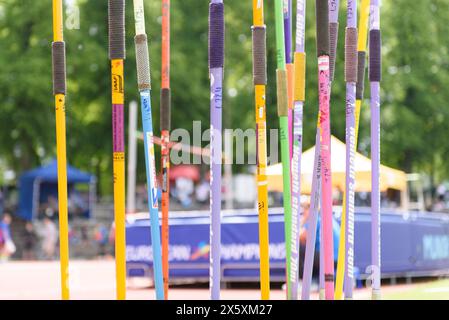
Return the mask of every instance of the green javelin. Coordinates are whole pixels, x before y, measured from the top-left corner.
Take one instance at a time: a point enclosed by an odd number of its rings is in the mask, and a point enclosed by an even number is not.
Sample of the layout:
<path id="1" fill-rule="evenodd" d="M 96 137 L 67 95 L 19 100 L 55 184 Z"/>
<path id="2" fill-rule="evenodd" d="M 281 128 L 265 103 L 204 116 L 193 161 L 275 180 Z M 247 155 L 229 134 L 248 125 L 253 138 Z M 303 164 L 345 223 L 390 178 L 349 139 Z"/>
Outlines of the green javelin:
<path id="1" fill-rule="evenodd" d="M 281 153 L 283 172 L 283 191 L 285 231 L 286 259 L 286 271 L 287 297 L 291 297 L 291 290 L 288 280 L 291 274 L 291 226 L 292 222 L 291 201 L 290 162 L 289 139 L 288 110 L 287 81 L 285 58 L 284 33 L 283 14 L 283 0 L 275 0 L 275 13 L 276 33 L 277 55 L 277 96 L 278 112 L 280 128 L 280 133 Z"/>

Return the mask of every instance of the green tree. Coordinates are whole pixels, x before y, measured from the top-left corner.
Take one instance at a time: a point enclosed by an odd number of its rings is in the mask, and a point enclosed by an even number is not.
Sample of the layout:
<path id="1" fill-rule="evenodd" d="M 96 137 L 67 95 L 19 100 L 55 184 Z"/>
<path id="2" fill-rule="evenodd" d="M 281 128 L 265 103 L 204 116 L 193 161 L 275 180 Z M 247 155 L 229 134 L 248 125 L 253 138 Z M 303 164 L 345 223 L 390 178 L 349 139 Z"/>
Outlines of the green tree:
<path id="1" fill-rule="evenodd" d="M 382 162 L 409 171 L 426 172 L 438 181 L 449 177 L 449 166 L 446 160 L 449 150 L 445 137 L 449 135 L 449 112 L 447 106 L 449 91 L 445 88 L 449 82 L 448 61 L 449 27 L 446 21 L 449 14 L 449 2 L 444 0 L 414 1 L 399 0 L 392 2 L 384 1 L 382 8 L 383 60 L 382 103 Z M 51 62 L 52 18 L 51 1 L 0 0 L 0 97 L 0 158 L 18 174 L 55 156 L 55 135 L 54 104 L 51 88 Z M 101 194 L 110 194 L 112 190 L 110 72 L 108 56 L 107 13 L 107 1 L 76 0 L 80 13 L 80 29 L 66 30 L 68 95 L 67 100 L 67 126 L 68 158 L 71 163 L 93 172 L 99 177 Z M 172 127 L 191 129 L 193 120 L 201 120 L 204 128 L 209 127 L 209 85 L 207 59 L 208 2 L 195 0 L 172 1 L 171 63 L 172 111 Z M 252 14 L 251 1 L 227 0 L 225 4 L 226 16 L 226 48 L 224 102 L 223 114 L 225 128 L 254 128 L 254 109 L 252 75 L 251 34 Z M 306 27 L 307 80 L 304 122 L 304 149 L 311 147 L 315 141 L 317 110 L 317 72 L 315 34 L 315 6 L 313 1 L 308 1 Z M 146 19 L 152 69 L 153 109 L 155 133 L 159 133 L 159 109 L 161 34 L 161 14 L 160 1 L 146 1 Z M 343 140 L 345 131 L 344 41 L 345 2 L 342 2 L 336 76 L 333 84 L 331 113 L 332 133 Z M 265 1 L 266 12 L 268 67 L 267 116 L 268 129 L 277 128 L 278 123 L 276 108 L 274 6 L 273 1 Z M 134 24 L 132 2 L 127 0 L 126 22 L 127 59 L 125 65 L 125 79 L 126 103 L 138 99 L 136 80 L 134 44 Z M 369 156 L 369 90 L 367 85 L 360 130 L 360 150 Z M 143 146 L 139 146 L 138 180 L 145 182 Z"/>

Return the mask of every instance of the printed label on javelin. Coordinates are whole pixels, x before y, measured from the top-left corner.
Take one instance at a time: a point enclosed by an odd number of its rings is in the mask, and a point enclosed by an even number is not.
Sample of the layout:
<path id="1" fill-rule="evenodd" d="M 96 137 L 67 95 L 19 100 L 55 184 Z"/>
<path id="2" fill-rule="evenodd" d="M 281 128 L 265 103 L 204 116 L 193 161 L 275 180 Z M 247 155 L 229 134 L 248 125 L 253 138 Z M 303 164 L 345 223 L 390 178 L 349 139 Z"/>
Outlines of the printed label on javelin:
<path id="1" fill-rule="evenodd" d="M 152 208 L 157 209 L 158 207 L 158 197 L 156 185 L 156 177 L 155 158 L 154 154 L 153 133 L 151 132 L 147 132 L 147 144 L 148 156 L 148 160 L 150 164 L 149 172 L 150 176 L 150 180 L 151 186 L 147 186 L 151 188 L 151 202 Z"/>
<path id="2" fill-rule="evenodd" d="M 111 66 L 112 70 L 111 71 L 112 75 L 111 79 L 112 83 L 111 82 L 112 88 L 112 103 L 115 104 L 124 104 L 124 96 L 123 65 L 123 60 L 114 60 L 111 62 Z"/>
<path id="3" fill-rule="evenodd" d="M 112 108 L 113 142 L 113 153 L 121 152 L 125 153 L 124 134 L 124 108 L 123 104 L 113 104 Z"/>

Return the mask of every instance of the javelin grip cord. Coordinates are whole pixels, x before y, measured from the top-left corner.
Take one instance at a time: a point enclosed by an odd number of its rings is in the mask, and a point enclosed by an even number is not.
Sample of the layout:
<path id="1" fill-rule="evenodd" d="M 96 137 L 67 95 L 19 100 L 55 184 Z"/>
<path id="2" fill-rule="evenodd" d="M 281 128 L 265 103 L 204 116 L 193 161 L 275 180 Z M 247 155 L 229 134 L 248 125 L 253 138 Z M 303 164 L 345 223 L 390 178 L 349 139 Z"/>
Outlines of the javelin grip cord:
<path id="1" fill-rule="evenodd" d="M 328 0 L 316 0 L 316 13 L 317 35 L 317 57 L 324 56 L 329 56 L 329 17 Z"/>
<path id="2" fill-rule="evenodd" d="M 364 91 L 365 73 L 365 68 L 366 52 L 364 51 L 359 51 L 358 54 L 357 74 L 356 95 L 356 99 L 358 100 L 362 100 L 364 95 Z"/>
<path id="3" fill-rule="evenodd" d="M 356 83 L 357 81 L 358 67 L 357 69 L 358 64 L 357 43 L 358 35 L 357 28 L 347 27 L 345 34 L 345 82 L 352 82 Z"/>
<path id="4" fill-rule="evenodd" d="M 65 45 L 64 41 L 52 42 L 52 57 L 53 79 L 53 95 L 60 94 L 66 94 L 66 66 Z"/>
<path id="5" fill-rule="evenodd" d="M 253 52 L 253 79 L 254 85 L 267 85 L 267 76 L 266 53 L 266 26 L 257 26 L 252 28 Z"/>
<path id="6" fill-rule="evenodd" d="M 160 105 L 160 127 L 161 131 L 170 131 L 171 125 L 171 120 L 170 122 L 171 116 L 170 114 L 171 110 L 171 90 L 168 88 L 162 88 L 161 90 Z"/>
<path id="7" fill-rule="evenodd" d="M 381 34 L 379 29 L 370 30 L 369 43 L 370 52 L 369 57 L 369 80 L 372 82 L 381 82 Z"/>
<path id="8" fill-rule="evenodd" d="M 125 40 L 125 0 L 108 0 L 109 37 L 109 57 L 111 60 L 118 59 L 126 59 Z"/>
<path id="9" fill-rule="evenodd" d="M 139 90 L 151 90 L 150 66 L 148 46 L 148 43 L 146 34 L 135 35 L 136 64 L 137 66 L 137 74 L 138 86 Z"/>
<path id="10" fill-rule="evenodd" d="M 329 47 L 330 74 L 330 80 L 333 81 L 334 79 L 335 67 L 335 63 L 338 40 L 338 36 L 339 24 L 338 22 L 331 22 L 333 23 L 329 23 L 329 43 L 330 49 Z"/>
<path id="11" fill-rule="evenodd" d="M 211 3 L 209 9 L 209 68 L 224 68 L 224 27 L 225 29 L 224 20 L 224 3 Z"/>

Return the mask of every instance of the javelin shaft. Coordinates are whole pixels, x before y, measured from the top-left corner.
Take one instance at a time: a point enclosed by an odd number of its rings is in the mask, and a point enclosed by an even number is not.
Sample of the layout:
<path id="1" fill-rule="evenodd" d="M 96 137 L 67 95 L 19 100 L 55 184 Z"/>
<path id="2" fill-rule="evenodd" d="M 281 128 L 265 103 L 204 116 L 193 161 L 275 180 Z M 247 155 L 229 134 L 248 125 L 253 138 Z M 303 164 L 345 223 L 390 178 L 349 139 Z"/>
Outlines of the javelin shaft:
<path id="1" fill-rule="evenodd" d="M 301 297 L 302 300 L 308 300 L 310 297 L 310 287 L 312 279 L 314 255 L 315 249 L 317 222 L 319 214 L 320 201 L 321 179 L 320 141 L 320 136 L 319 123 L 320 117 L 318 116 L 315 147 L 314 163 L 313 170 L 310 213 L 309 217 L 305 256 L 304 263 L 302 288 Z M 296 40 L 297 52 L 304 52 L 304 42 L 305 22 L 303 16 L 305 16 L 305 0 L 299 0 L 297 6 L 298 13 L 297 24 L 297 36 Z M 305 53 L 303 58 L 295 55 L 295 70 L 296 68 L 297 61 L 303 61 L 303 67 L 304 71 L 300 72 L 296 72 L 296 81 L 295 86 L 299 87 L 301 84 L 301 79 L 302 73 L 305 73 Z M 305 87 L 305 74 L 304 75 L 304 84 L 301 86 Z M 322 250 L 320 250 L 320 262 L 321 260 L 321 256 Z M 324 289 L 324 281 L 319 281 L 323 283 L 323 291 Z M 305 91 L 304 96 L 303 100 L 305 100 Z M 298 106 L 302 107 L 302 104 Z M 300 169 L 300 165 L 297 167 Z"/>
<path id="2" fill-rule="evenodd" d="M 265 99 L 266 93 L 267 74 L 266 63 L 266 28 L 264 22 L 263 0 L 253 0 L 253 25 L 252 29 L 253 39 L 253 81 L 255 88 L 255 110 L 257 154 L 257 177 L 258 199 L 259 227 L 260 276 L 261 296 L 261 300 L 268 300 L 270 296 L 270 279 L 269 248 L 269 231 L 268 208 L 268 189 L 266 172 L 267 162 L 266 122 L 266 103 Z"/>
<path id="3" fill-rule="evenodd" d="M 276 33 L 277 55 L 277 97 L 278 111 L 280 130 L 281 154 L 283 171 L 283 191 L 285 236 L 286 254 L 286 270 L 287 298 L 291 298 L 291 287 L 288 280 L 291 272 L 291 249 L 290 245 L 291 241 L 291 182 L 290 175 L 291 171 L 290 166 L 289 129 L 288 110 L 288 85 L 286 67 L 284 35 L 283 12 L 283 0 L 275 0 L 275 13 Z"/>
<path id="4" fill-rule="evenodd" d="M 170 0 L 162 0 L 162 71 L 161 96 L 160 103 L 161 125 L 161 137 L 162 141 L 161 148 L 162 202 L 161 200 L 162 212 L 162 259 L 163 267 L 164 289 L 165 299 L 168 299 L 169 281 L 169 194 L 169 170 L 170 166 L 169 149 L 168 145 L 169 141 L 171 101 L 170 78 Z"/>
<path id="5" fill-rule="evenodd" d="M 337 52 L 338 37 L 339 23 L 339 0 L 329 0 L 328 4 L 329 14 L 329 56 L 330 72 L 330 93 L 332 88 L 332 81 L 334 80 L 335 68 L 335 63 Z M 320 297 L 324 298 L 325 282 L 324 269 L 324 265 L 320 263 L 319 275 L 319 279 Z M 323 242 L 320 242 L 320 261 L 324 261 L 324 247 Z M 320 224 L 320 233 L 323 234 L 323 224 Z"/>
<path id="6" fill-rule="evenodd" d="M 354 275 L 353 271 L 354 265 L 354 206 L 355 184 L 355 138 L 356 134 L 355 123 L 355 107 L 356 101 L 357 65 L 358 61 L 357 48 L 357 0 L 347 0 L 347 25 L 345 33 L 345 70 L 346 92 L 346 170 L 345 193 L 345 211 L 346 221 L 345 244 L 346 251 L 345 262 L 345 280 L 344 290 L 346 299 L 353 299 L 353 289 Z"/>
<path id="7" fill-rule="evenodd" d="M 317 225 L 319 214 L 320 201 L 321 177 L 320 143 L 320 139 L 319 122 L 317 127 L 315 147 L 314 162 L 311 195 L 311 202 L 307 232 L 305 258 L 304 261 L 303 277 L 301 297 L 302 300 L 310 300 L 310 288 L 312 280 L 313 272 L 314 256 L 316 244 Z M 320 263 L 320 268 L 325 265 Z M 322 243 L 321 238 L 319 243 Z"/>
<path id="8" fill-rule="evenodd" d="M 362 0 L 361 4 L 359 21 L 358 36 L 358 49 L 357 76 L 356 95 L 355 118 L 355 150 L 357 150 L 359 126 L 359 122 L 364 90 L 365 66 L 365 55 L 368 31 L 368 23 L 370 0 Z M 335 299 L 340 300 L 343 296 L 343 288 L 345 273 L 346 256 L 345 258 L 346 248 L 345 244 L 346 238 L 346 190 L 344 191 L 340 231 L 340 237 L 338 255 L 338 260 L 335 293 Z"/>
<path id="9" fill-rule="evenodd" d="M 145 157 L 146 167 L 148 200 L 151 224 L 151 240 L 153 251 L 153 255 L 154 277 L 156 293 L 156 299 L 160 300 L 164 300 L 164 290 L 162 264 L 162 252 L 161 245 L 160 228 L 158 210 L 158 201 L 156 181 L 156 172 L 154 154 L 153 134 L 151 108 L 151 90 L 140 90 L 141 102 L 141 106 L 145 151 Z"/>
<path id="10" fill-rule="evenodd" d="M 220 248 L 221 244 L 221 186 L 222 174 L 221 170 L 222 152 L 222 90 L 223 78 L 224 56 L 224 5 L 222 0 L 211 0 L 209 8 L 209 50 L 210 90 L 211 126 L 210 130 L 211 152 L 210 174 L 211 194 L 211 201 L 210 208 L 211 214 L 210 237 L 211 248 L 210 257 L 210 291 L 212 300 L 220 300 L 221 263 L 221 252 Z"/>
<path id="11" fill-rule="evenodd" d="M 154 154 L 153 132 L 151 98 L 151 87 L 150 68 L 148 48 L 148 41 L 145 32 L 144 5 L 142 0 L 134 0 L 134 12 L 136 31 L 145 33 L 137 33 L 135 37 L 137 77 L 139 90 L 141 99 L 141 111 L 143 130 L 147 182 L 148 202 L 151 225 L 151 240 L 153 252 L 153 260 L 154 278 L 156 293 L 156 298 L 160 300 L 164 299 L 163 271 L 162 270 L 162 254 L 159 224 L 158 204 L 156 176 L 156 170 Z"/>
<path id="12" fill-rule="evenodd" d="M 55 42 L 59 41 L 63 41 L 63 13 L 62 15 L 63 7 L 62 0 L 53 0 L 52 4 L 53 14 L 53 37 Z"/>
<path id="13" fill-rule="evenodd" d="M 381 248 L 380 237 L 380 188 L 379 190 L 380 178 L 379 174 L 380 166 L 380 92 L 381 70 L 381 45 L 380 22 L 380 15 L 379 0 L 371 0 L 370 8 L 370 27 L 369 48 L 370 52 L 369 57 L 369 73 L 371 100 L 370 98 L 371 116 L 371 161 L 372 169 L 371 208 L 372 219 L 371 230 L 371 262 L 373 275 L 372 294 L 372 299 L 381 299 L 380 285 L 381 267 L 381 257 L 380 252 Z"/>
<path id="14" fill-rule="evenodd" d="M 306 4 L 304 0 L 297 0 L 296 39 L 296 49 L 294 57 L 294 89 L 293 98 L 294 102 L 293 119 L 294 126 L 293 133 L 293 146 L 292 169 L 292 224 L 291 235 L 292 269 L 289 280 L 292 288 L 292 295 L 291 299 L 298 299 L 299 275 L 299 264 L 300 246 L 299 241 L 301 205 L 300 207 L 301 189 L 301 164 L 302 148 L 303 126 L 303 107 L 305 99 L 305 54 L 304 50 L 305 34 L 305 12 Z"/>
<path id="15" fill-rule="evenodd" d="M 286 63 L 289 64 L 293 62 L 293 56 L 292 51 L 293 53 L 292 38 L 292 0 L 285 0 L 283 3 L 283 11 L 284 33 L 284 41 L 285 49 Z"/>
<path id="16" fill-rule="evenodd" d="M 112 101 L 113 146 L 114 203 L 115 225 L 115 243 L 116 277 L 116 295 L 118 300 L 122 300 L 126 299 L 126 244 L 125 218 L 125 165 L 124 120 L 124 72 L 125 46 L 125 4 L 124 0 L 108 0 L 108 7 L 109 31 L 109 57 L 111 61 Z"/>
<path id="17" fill-rule="evenodd" d="M 61 289 L 61 296 L 64 301 L 70 299 L 69 280 L 69 252 L 68 229 L 67 188 L 67 170 L 66 147 L 66 122 L 65 105 L 66 83 L 66 67 L 65 44 L 63 40 L 63 31 L 62 0 L 53 0 L 53 25 L 54 41 L 52 44 L 53 85 L 53 92 L 55 99 L 56 140 L 57 148 L 58 201 L 59 213 L 59 230 L 60 252 L 60 267 Z"/>
<path id="18" fill-rule="evenodd" d="M 292 52 L 292 0 L 285 0 L 283 3 L 283 12 L 284 34 L 285 55 L 287 75 L 288 91 L 287 89 L 288 99 L 288 104 L 289 108 L 288 113 L 288 132 L 289 142 L 290 160 L 293 155 L 293 102 L 294 80 L 294 70 Z"/>
<path id="19" fill-rule="evenodd" d="M 322 172 L 321 176 L 322 182 L 322 215 L 324 255 L 325 298 L 331 301 L 334 297 L 333 241 L 332 222 L 332 195 L 331 156 L 330 143 L 331 139 L 330 128 L 330 100 L 329 45 L 329 21 L 328 0 L 316 0 L 316 6 L 317 28 L 317 43 L 319 95 L 320 121 L 320 139 L 321 145 L 320 156 L 322 163 Z"/>
<path id="20" fill-rule="evenodd" d="M 330 53 L 329 51 L 330 61 L 330 79 L 331 83 L 334 79 L 335 71 L 335 64 L 337 53 L 338 38 L 339 22 L 339 12 L 340 0 L 329 0 L 329 46 Z"/>

